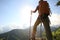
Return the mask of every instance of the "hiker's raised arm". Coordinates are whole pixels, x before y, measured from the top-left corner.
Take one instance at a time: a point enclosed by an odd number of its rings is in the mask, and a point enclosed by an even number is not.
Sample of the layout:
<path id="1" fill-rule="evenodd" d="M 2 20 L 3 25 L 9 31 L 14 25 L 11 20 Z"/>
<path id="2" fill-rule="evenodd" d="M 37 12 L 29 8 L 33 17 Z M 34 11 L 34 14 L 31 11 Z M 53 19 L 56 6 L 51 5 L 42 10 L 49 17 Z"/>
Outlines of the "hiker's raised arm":
<path id="1" fill-rule="evenodd" d="M 32 9 L 31 12 L 34 13 L 38 10 L 38 9 L 38 5 L 34 11 Z"/>

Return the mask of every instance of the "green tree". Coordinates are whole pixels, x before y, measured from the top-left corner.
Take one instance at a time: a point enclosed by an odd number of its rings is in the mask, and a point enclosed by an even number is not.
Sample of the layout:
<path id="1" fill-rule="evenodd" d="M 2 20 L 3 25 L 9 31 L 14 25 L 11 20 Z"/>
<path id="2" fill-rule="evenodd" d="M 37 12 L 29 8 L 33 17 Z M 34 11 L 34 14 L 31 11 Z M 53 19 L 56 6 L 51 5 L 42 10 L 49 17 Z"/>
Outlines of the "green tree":
<path id="1" fill-rule="evenodd" d="M 56 5 L 59 6 L 60 5 L 60 1 L 58 1 Z"/>
<path id="2" fill-rule="evenodd" d="M 54 31 L 52 32 L 54 39 L 59 40 L 60 40 L 60 27 L 59 27 Z"/>

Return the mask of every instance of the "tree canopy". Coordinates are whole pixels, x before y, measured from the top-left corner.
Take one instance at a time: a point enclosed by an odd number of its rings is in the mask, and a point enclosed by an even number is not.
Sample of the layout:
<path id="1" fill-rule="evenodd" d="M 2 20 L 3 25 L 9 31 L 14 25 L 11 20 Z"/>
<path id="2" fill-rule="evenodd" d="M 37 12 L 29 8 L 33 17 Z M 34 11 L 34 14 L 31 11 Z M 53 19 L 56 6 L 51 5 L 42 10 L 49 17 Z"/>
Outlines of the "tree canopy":
<path id="1" fill-rule="evenodd" d="M 60 5 L 60 1 L 58 1 L 56 5 L 59 6 Z"/>

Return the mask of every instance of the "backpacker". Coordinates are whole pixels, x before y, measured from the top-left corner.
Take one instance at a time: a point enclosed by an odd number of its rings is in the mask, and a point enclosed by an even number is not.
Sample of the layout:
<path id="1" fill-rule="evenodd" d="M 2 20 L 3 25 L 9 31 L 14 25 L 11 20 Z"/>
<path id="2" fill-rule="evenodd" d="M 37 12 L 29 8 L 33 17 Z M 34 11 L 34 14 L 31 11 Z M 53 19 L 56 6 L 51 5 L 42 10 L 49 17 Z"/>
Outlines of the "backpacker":
<path id="1" fill-rule="evenodd" d="M 45 14 L 49 15 L 50 14 L 50 10 L 49 5 L 47 2 L 48 1 L 40 1 L 39 6 L 39 11 L 40 15 Z"/>

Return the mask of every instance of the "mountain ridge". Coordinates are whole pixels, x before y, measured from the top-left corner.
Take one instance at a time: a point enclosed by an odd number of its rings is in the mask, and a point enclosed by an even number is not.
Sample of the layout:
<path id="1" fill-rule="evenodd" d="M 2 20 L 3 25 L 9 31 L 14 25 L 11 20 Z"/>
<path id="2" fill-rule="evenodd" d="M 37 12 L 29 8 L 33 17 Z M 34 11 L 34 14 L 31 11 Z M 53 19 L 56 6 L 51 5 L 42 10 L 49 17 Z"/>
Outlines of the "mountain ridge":
<path id="1" fill-rule="evenodd" d="M 0 34 L 0 39 L 7 40 L 28 40 L 29 38 L 29 28 L 27 29 L 15 29 L 5 33 Z M 53 28 L 55 27 L 51 28 L 51 29 L 55 29 L 53 30 L 51 31 L 54 31 L 56 29 L 58 28 Z M 39 32 L 36 33 L 41 33 L 39 31 L 41 29 L 36 30 Z M 39 36 L 40 34 L 37 35 Z M 44 31 L 44 30 L 43 29 L 43 31 Z"/>

